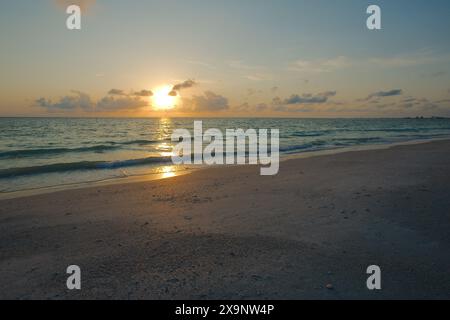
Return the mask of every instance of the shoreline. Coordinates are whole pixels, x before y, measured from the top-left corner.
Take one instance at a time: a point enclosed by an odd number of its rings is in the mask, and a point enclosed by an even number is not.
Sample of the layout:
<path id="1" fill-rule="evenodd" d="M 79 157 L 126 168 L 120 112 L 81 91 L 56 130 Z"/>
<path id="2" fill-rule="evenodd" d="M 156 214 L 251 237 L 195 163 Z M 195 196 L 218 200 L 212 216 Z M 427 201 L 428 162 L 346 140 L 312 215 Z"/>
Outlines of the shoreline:
<path id="1" fill-rule="evenodd" d="M 153 173 L 124 177 L 107 179 L 96 181 L 92 181 L 70 184 L 58 185 L 46 187 L 25 189 L 11 192 L 0 192 L 0 201 L 53 193 L 71 190 L 87 189 L 115 185 L 128 184 L 169 179 L 177 176 L 188 175 L 200 170 L 205 170 L 222 167 L 225 168 L 231 168 L 243 165 L 210 166 L 200 165 L 202 166 L 185 165 L 185 170 L 176 171 L 168 175 L 161 173 Z M 383 150 L 399 146 L 412 145 L 417 145 L 435 142 L 436 141 L 450 141 L 450 136 L 443 138 L 439 138 L 412 140 L 390 143 L 361 145 L 357 146 L 345 147 L 311 151 L 305 151 L 298 153 L 280 155 L 280 163 L 294 159 L 303 159 L 352 152 L 376 150 Z M 171 164 L 163 167 L 169 167 L 174 166 Z"/>

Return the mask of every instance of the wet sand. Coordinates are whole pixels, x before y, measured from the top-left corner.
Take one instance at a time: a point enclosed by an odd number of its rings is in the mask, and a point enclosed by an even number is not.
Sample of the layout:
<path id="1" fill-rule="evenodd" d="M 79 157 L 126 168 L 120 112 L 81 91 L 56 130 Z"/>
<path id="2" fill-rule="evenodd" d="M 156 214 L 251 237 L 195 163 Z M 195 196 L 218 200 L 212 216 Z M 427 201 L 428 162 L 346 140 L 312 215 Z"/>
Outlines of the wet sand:
<path id="1" fill-rule="evenodd" d="M 289 160 L 282 163 L 279 175 L 272 177 L 260 177 L 258 167 L 227 167 L 202 170 L 186 175 L 163 180 L 93 187 L 0 201 L 0 299 L 383 299 L 450 299 L 450 141 L 437 141 L 423 144 L 399 146 L 383 150 L 360 151 Z M 377 264 L 382 269 L 382 291 L 369 291 L 366 286 L 366 267 Z M 70 265 L 80 265 L 82 272 L 82 291 L 66 290 L 66 268 Z"/>

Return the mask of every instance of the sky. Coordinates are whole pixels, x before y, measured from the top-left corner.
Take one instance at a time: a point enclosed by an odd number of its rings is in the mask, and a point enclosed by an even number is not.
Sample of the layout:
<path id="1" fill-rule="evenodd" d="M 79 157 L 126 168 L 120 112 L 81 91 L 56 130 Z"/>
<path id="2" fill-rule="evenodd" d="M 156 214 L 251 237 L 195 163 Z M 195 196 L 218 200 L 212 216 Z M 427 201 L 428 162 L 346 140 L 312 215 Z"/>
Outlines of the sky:
<path id="1" fill-rule="evenodd" d="M 0 2 L 0 116 L 135 116 L 300 117 L 369 117 L 450 116 L 450 18 L 450 2 L 446 0 L 405 0 L 387 1 L 343 0 L 339 1 L 321 0 L 130 0 L 16 0 Z M 73 3 L 82 7 L 82 30 L 67 30 L 66 6 Z M 382 30 L 367 30 L 367 6 L 377 4 L 382 11 Z"/>

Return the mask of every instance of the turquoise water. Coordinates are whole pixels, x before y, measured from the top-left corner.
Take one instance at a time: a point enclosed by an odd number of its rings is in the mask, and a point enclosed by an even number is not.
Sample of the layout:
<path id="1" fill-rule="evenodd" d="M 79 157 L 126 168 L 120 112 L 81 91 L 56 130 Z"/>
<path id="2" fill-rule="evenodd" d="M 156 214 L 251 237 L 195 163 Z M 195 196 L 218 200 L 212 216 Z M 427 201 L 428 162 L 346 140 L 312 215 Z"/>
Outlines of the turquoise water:
<path id="1" fill-rule="evenodd" d="M 0 122 L 0 193 L 22 190 L 79 183 L 152 174 L 164 174 L 186 170 L 186 167 L 171 167 L 170 153 L 174 144 L 170 140 L 171 132 L 177 128 L 189 129 L 192 133 L 194 119 L 72 119 L 2 118 Z M 242 128 L 267 129 L 280 129 L 280 153 L 284 155 L 320 150 L 372 144 L 386 144 L 414 140 L 450 137 L 450 119 L 208 119 L 203 121 L 204 130 L 209 128 L 230 129 Z"/>

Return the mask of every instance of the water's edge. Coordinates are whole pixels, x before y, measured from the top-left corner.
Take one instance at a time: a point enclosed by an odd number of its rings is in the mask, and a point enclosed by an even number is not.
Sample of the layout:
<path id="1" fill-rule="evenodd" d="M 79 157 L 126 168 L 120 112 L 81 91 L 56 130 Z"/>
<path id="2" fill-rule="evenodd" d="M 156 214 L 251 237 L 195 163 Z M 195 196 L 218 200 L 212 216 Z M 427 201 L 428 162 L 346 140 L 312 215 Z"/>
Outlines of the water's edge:
<path id="1" fill-rule="evenodd" d="M 49 187 L 33 188 L 9 192 L 0 192 L 0 200 L 6 200 L 53 193 L 70 190 L 85 189 L 108 186 L 143 182 L 175 178 L 179 176 L 191 174 L 199 170 L 205 170 L 220 167 L 218 166 L 208 166 L 202 165 L 200 166 L 194 166 L 186 167 L 184 171 L 179 171 L 168 177 L 161 173 L 144 174 L 140 175 L 114 178 L 70 184 L 57 185 Z M 290 160 L 298 159 L 302 159 L 321 156 L 330 156 L 343 153 L 354 152 L 377 150 L 384 150 L 400 146 L 425 144 L 440 141 L 450 141 L 450 136 L 444 138 L 440 138 L 413 140 L 391 143 L 362 145 L 322 150 L 302 152 L 302 153 L 282 155 L 280 159 L 280 163 Z M 237 165 L 227 166 L 228 168 L 237 167 Z M 282 170 L 281 164 L 279 169 Z"/>

